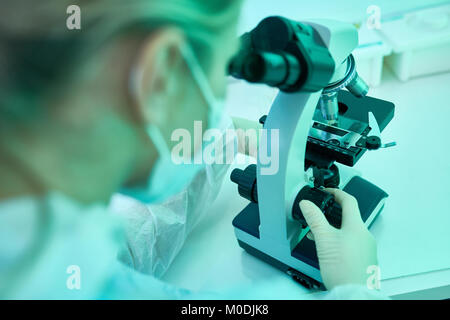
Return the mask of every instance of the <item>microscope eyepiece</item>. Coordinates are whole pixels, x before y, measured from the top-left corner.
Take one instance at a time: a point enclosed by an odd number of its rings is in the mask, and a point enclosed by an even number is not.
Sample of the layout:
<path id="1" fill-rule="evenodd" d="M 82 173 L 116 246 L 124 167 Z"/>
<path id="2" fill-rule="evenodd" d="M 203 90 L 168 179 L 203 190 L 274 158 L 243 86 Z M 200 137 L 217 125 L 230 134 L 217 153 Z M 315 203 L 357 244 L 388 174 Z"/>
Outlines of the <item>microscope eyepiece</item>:
<path id="1" fill-rule="evenodd" d="M 335 63 L 320 35 L 312 26 L 280 17 L 267 17 L 256 28 L 241 37 L 241 49 L 232 59 L 229 64 L 228 73 L 233 77 L 255 83 L 260 83 L 275 87 L 285 92 L 316 92 L 322 89 L 329 83 L 334 71 Z"/>
<path id="2" fill-rule="evenodd" d="M 272 86 L 292 86 L 297 82 L 301 75 L 301 68 L 299 63 L 295 57 L 287 53 L 283 53 L 281 54 L 269 52 L 252 51 L 247 53 L 241 53 L 232 60 L 229 65 L 229 74 L 236 78 L 245 80 L 254 83 L 263 83 Z"/>

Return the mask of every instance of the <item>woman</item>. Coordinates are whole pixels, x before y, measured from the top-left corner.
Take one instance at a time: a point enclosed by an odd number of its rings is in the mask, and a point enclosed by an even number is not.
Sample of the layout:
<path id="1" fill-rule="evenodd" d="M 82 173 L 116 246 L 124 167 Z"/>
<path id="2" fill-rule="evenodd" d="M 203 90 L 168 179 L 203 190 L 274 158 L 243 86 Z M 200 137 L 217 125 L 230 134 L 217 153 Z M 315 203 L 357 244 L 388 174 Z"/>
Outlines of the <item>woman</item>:
<path id="1" fill-rule="evenodd" d="M 171 139 L 173 132 L 180 129 L 193 133 L 195 121 L 201 121 L 204 128 L 228 128 L 221 105 L 225 92 L 225 71 L 227 62 L 236 49 L 235 29 L 240 5 L 238 1 L 187 0 L 77 1 L 81 11 L 81 30 L 66 28 L 66 10 L 74 1 L 43 0 L 36 9 L 31 0 L 17 0 L 1 6 L 3 18 L 0 23 L 0 129 L 0 175 L 2 179 L 0 194 L 1 245 L 0 250 L 0 296 L 10 298 L 163 298 L 192 297 L 192 293 L 166 285 L 154 277 L 136 272 L 116 260 L 117 251 L 121 260 L 141 271 L 158 277 L 166 270 L 187 234 L 201 217 L 205 182 L 218 187 L 227 166 L 206 166 L 186 163 L 174 164 L 169 155 L 176 143 Z M 337 292 L 347 284 L 365 285 L 365 267 L 376 263 L 376 249 L 373 239 L 358 219 L 359 213 L 355 200 L 341 192 L 331 190 L 344 207 L 344 220 L 353 221 L 341 230 L 331 229 L 318 208 L 309 203 L 301 203 L 316 240 L 323 278 L 327 287 Z M 126 210 L 127 245 L 123 245 L 123 222 L 106 210 L 112 195 L 118 191 L 138 201 Z M 205 146 L 202 141 L 194 141 L 187 151 L 187 160 L 194 159 Z M 131 201 L 118 197 L 122 209 Z M 138 232 L 146 222 L 152 232 Z M 154 249 L 151 253 L 145 252 L 148 242 Z M 134 215 L 141 207 L 144 213 Z"/>

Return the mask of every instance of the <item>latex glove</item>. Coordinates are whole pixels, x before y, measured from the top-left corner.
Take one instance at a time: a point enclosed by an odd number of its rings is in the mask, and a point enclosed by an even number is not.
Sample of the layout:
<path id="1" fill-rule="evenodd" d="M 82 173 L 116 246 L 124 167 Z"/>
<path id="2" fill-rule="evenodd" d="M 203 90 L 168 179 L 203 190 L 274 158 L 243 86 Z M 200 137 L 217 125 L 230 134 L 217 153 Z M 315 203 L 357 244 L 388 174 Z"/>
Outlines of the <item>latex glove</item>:
<path id="1" fill-rule="evenodd" d="M 311 230 L 316 246 L 322 280 L 327 289 L 330 290 L 338 286 L 348 284 L 358 284 L 366 286 L 367 281 L 371 274 L 367 268 L 378 265 L 377 256 L 377 249 L 375 240 L 364 224 L 361 217 L 357 201 L 354 197 L 338 189 L 325 189 L 325 191 L 335 196 L 335 201 L 341 205 L 342 209 L 342 222 L 341 229 L 335 228 L 329 224 L 321 210 L 316 205 L 309 201 L 304 200 L 300 202 L 300 208 Z"/>

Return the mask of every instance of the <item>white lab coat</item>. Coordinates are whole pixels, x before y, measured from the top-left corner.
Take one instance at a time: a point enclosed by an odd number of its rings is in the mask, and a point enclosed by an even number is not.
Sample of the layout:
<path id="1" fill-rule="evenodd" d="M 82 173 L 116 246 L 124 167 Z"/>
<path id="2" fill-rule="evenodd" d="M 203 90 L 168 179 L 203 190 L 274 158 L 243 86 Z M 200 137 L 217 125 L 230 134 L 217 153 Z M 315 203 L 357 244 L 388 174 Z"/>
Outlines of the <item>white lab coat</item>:
<path id="1" fill-rule="evenodd" d="M 220 293 L 210 292 L 193 292 L 167 284 L 158 279 L 167 269 L 181 248 L 187 236 L 208 211 L 208 207 L 217 194 L 228 166 L 213 164 L 198 174 L 186 190 L 162 204 L 148 206 L 120 195 L 115 195 L 109 208 L 103 204 L 84 206 L 59 193 L 51 193 L 42 199 L 29 197 L 14 199 L 0 203 L 0 298 L 17 299 L 195 299 L 199 298 L 244 299 L 296 299 L 309 298 L 281 287 L 273 282 L 252 287 L 242 287 Z M 380 294 L 361 287 L 347 286 L 332 291 L 326 298 L 384 298 Z"/>
<path id="2" fill-rule="evenodd" d="M 140 273 L 125 265 L 117 260 L 117 253 L 123 245 L 123 221 L 116 217 L 103 205 L 82 206 L 61 194 L 53 193 L 42 199 L 24 198 L 13 199 L 0 204 L 0 297 L 8 299 L 181 299 L 214 298 L 251 299 L 261 298 L 284 299 L 296 299 L 309 298 L 294 292 L 286 292 L 285 288 L 276 289 L 276 283 L 264 284 L 250 288 L 240 288 L 222 293 L 212 292 L 191 292 L 165 283 L 152 276 Z M 352 299 L 383 298 L 380 293 L 355 286 L 346 286 L 334 290 L 324 298 Z"/>

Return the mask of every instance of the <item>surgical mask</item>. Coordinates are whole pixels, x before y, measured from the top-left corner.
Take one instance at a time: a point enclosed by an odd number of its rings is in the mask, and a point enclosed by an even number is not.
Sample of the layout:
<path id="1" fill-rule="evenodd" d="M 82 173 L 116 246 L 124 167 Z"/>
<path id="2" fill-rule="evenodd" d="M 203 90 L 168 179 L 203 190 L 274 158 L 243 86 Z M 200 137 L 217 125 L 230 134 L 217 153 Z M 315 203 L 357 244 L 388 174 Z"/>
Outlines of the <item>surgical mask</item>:
<path id="1" fill-rule="evenodd" d="M 122 189 L 121 193 L 136 199 L 141 202 L 146 203 L 160 203 L 183 191 L 200 171 L 204 169 L 205 165 L 203 161 L 196 161 L 203 151 L 205 145 L 195 153 L 191 163 L 187 163 L 175 164 L 171 156 L 171 151 L 165 140 L 160 128 L 153 124 L 149 124 L 146 131 L 148 135 L 153 142 L 159 154 L 159 157 L 156 162 L 145 185 L 141 187 L 127 188 Z M 193 51 L 187 44 L 180 48 L 182 55 L 185 60 L 194 80 L 199 88 L 208 106 L 208 128 L 218 128 L 222 120 L 224 109 L 224 101 L 215 97 L 212 88 Z"/>

